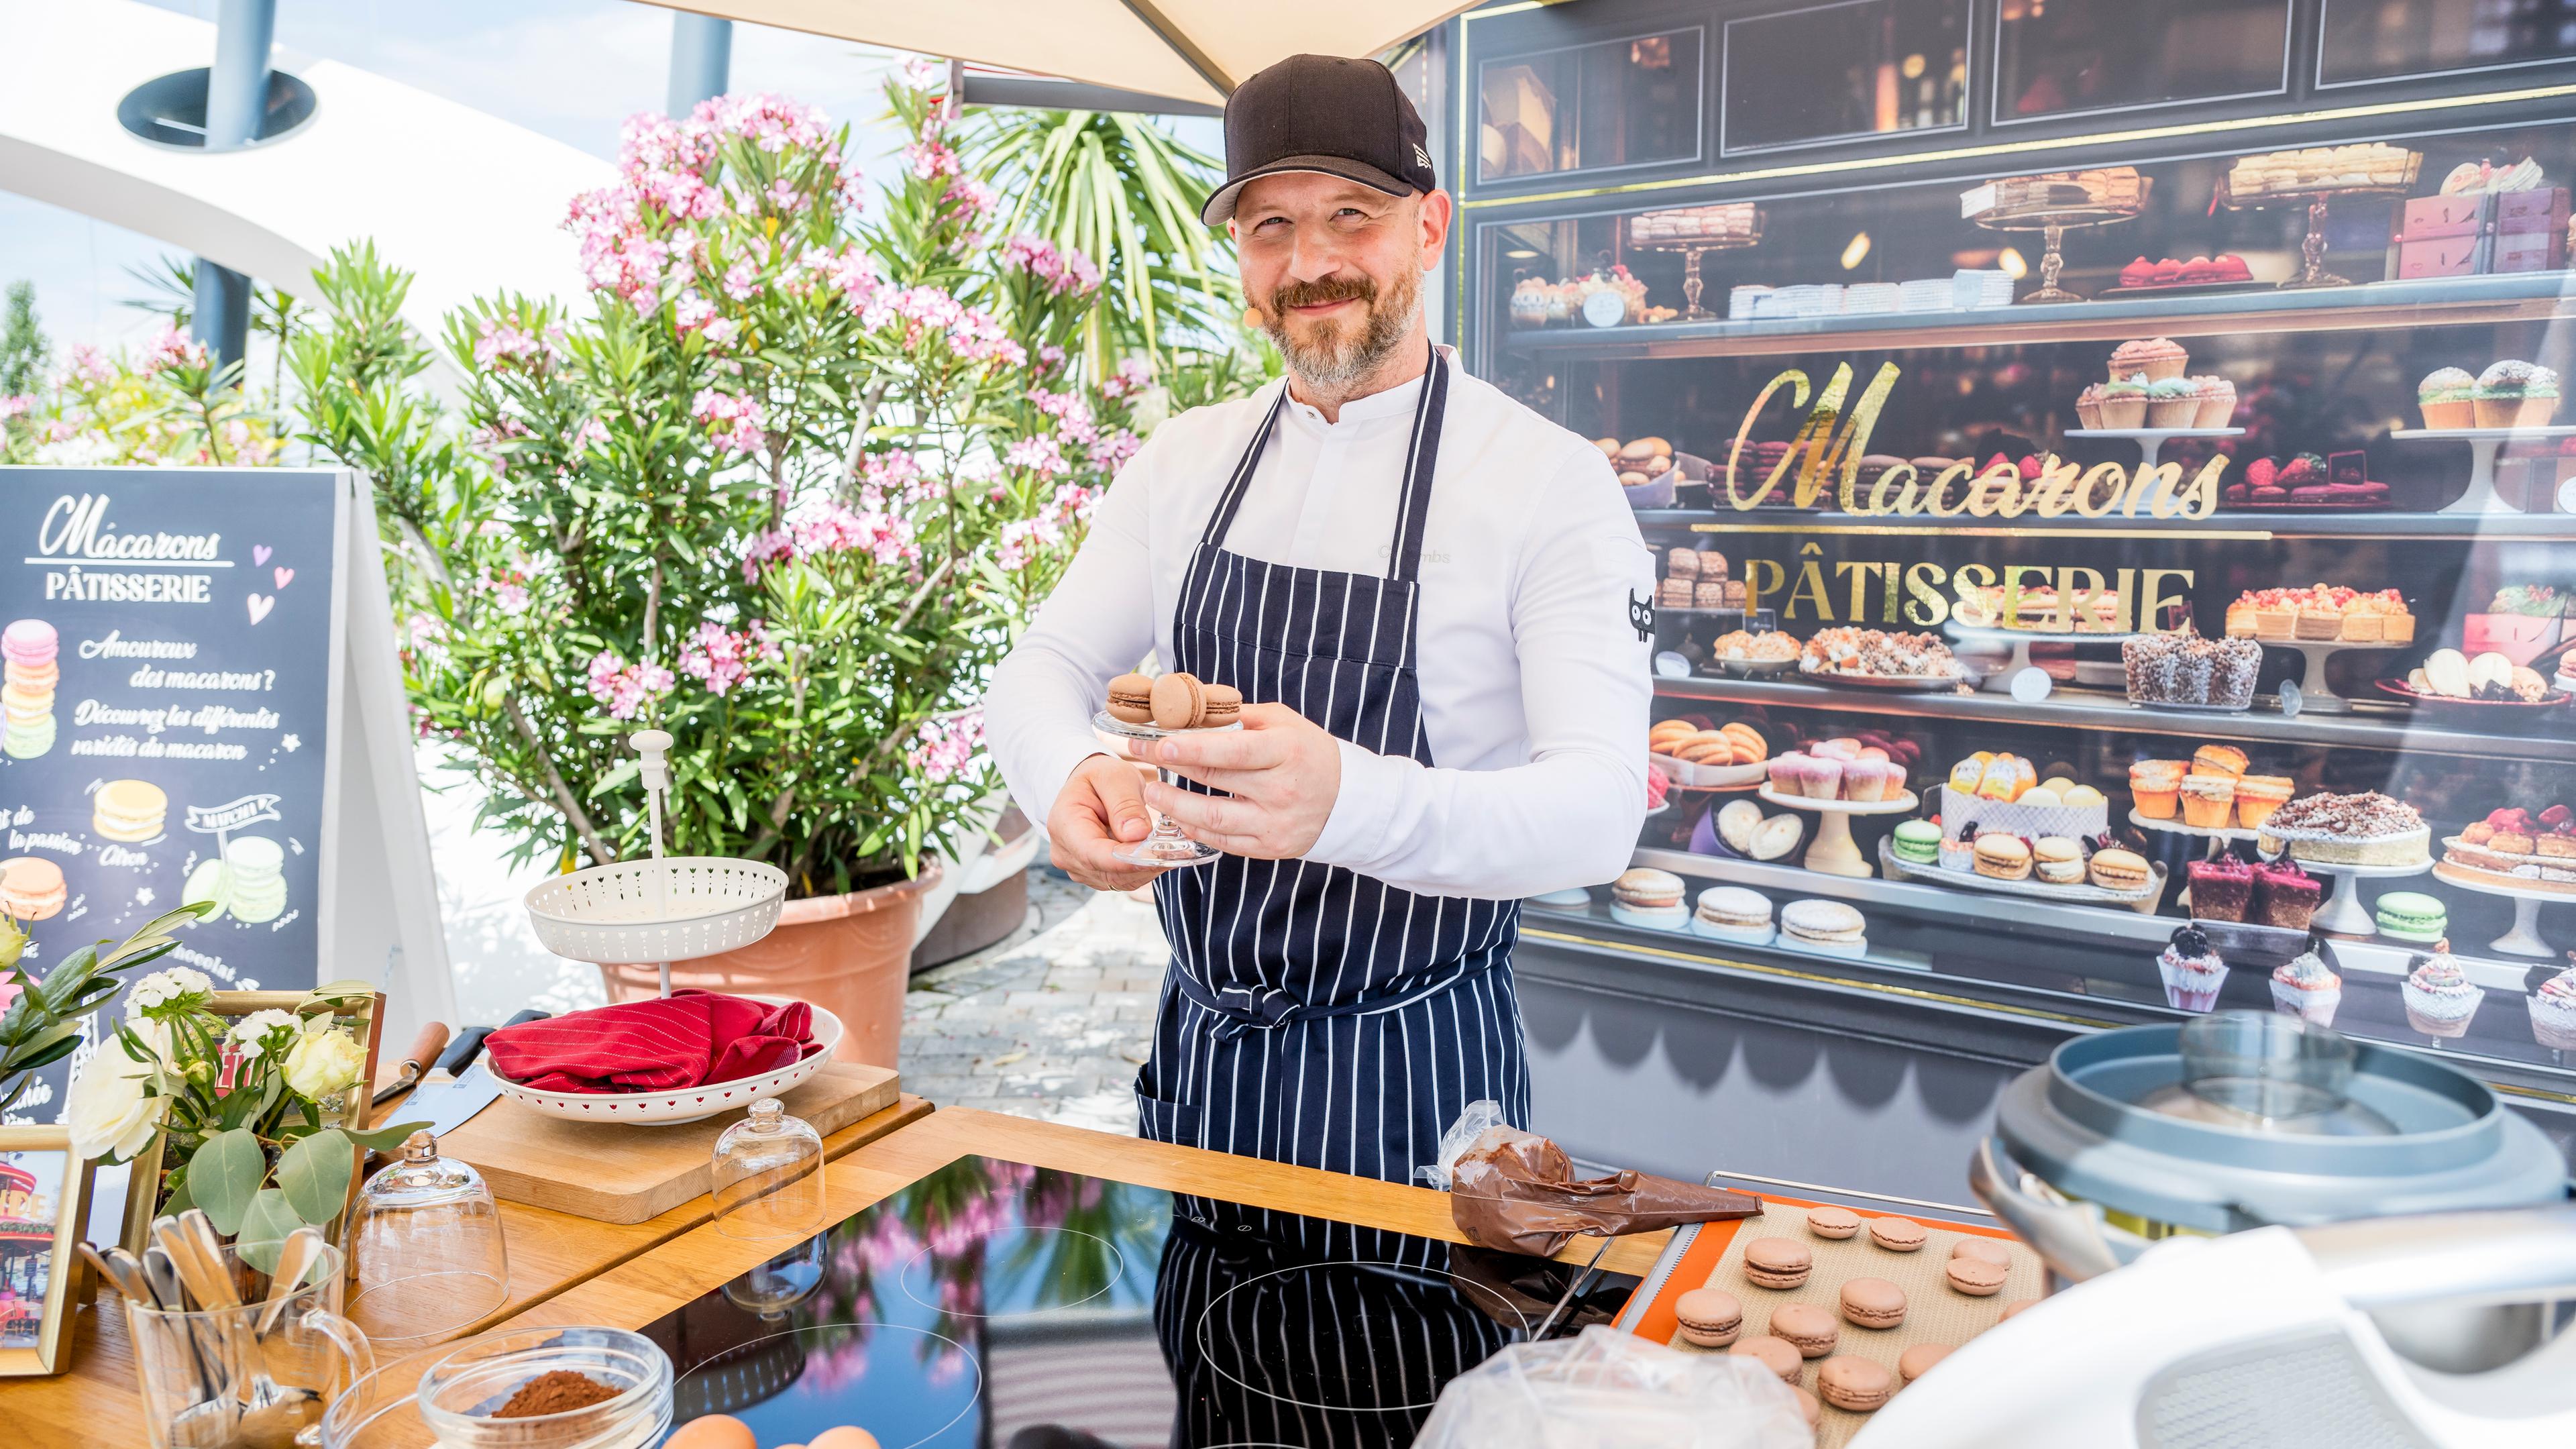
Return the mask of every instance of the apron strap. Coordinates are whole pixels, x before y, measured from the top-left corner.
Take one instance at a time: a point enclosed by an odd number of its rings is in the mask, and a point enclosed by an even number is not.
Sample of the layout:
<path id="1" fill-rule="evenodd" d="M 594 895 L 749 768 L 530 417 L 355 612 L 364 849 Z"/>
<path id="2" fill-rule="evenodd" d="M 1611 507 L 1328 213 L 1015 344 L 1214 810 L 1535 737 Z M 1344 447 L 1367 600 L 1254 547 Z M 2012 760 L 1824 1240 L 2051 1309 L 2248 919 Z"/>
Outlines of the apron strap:
<path id="1" fill-rule="evenodd" d="M 1447 366 L 1433 344 L 1417 402 L 1407 456 L 1396 530 L 1390 551 L 1395 581 L 1410 582 L 1418 577 L 1426 521 L 1439 448 L 1448 387 Z M 1201 548 L 1221 548 L 1287 401 L 1287 387 L 1284 383 L 1236 466 L 1199 540 Z"/>
<path id="2" fill-rule="evenodd" d="M 1220 1018 L 1219 1032 L 1278 1028 L 1298 1023 L 1389 1012 L 1444 992 L 1508 962 L 1508 951 L 1484 951 L 1437 978 L 1392 982 L 1348 1000 L 1307 1005 L 1289 992 L 1273 987 L 1215 988 L 1175 961 L 1167 976 L 1182 996 Z"/>

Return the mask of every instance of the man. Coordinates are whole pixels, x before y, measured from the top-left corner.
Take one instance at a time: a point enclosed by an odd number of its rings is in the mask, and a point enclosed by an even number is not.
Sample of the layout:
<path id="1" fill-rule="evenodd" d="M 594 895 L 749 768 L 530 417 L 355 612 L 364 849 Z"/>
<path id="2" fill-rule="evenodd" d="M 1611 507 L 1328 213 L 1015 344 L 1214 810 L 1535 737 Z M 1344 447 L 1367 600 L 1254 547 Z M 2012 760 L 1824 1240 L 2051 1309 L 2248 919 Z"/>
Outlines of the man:
<path id="1" fill-rule="evenodd" d="M 1236 238 L 1247 299 L 1288 365 L 1286 382 L 1166 421 L 1108 490 L 1080 554 L 988 692 L 987 735 L 1016 798 L 1046 820 L 1056 863 L 1086 885 L 1124 891 L 1152 880 L 1171 954 L 1150 1058 L 1136 1080 L 1144 1136 L 1398 1181 L 1436 1159 L 1440 1133 L 1467 1103 L 1489 1097 L 1525 1125 L 1529 1074 L 1509 965 L 1523 895 L 1608 880 L 1624 869 L 1642 817 L 1650 679 L 1630 603 L 1652 597 L 1651 559 L 1598 449 L 1459 371 L 1451 353 L 1430 346 L 1420 296 L 1452 225 L 1452 199 L 1436 185 L 1421 120 L 1385 68 L 1375 62 L 1300 55 L 1246 80 L 1226 106 L 1227 179 L 1202 212 Z M 1243 728 L 1139 747 L 1194 788 L 1145 782 L 1090 731 L 1108 681 L 1152 652 L 1163 666 L 1241 689 Z M 1148 805 L 1223 854 L 1210 864 L 1158 873 L 1118 858 L 1148 833 Z"/>

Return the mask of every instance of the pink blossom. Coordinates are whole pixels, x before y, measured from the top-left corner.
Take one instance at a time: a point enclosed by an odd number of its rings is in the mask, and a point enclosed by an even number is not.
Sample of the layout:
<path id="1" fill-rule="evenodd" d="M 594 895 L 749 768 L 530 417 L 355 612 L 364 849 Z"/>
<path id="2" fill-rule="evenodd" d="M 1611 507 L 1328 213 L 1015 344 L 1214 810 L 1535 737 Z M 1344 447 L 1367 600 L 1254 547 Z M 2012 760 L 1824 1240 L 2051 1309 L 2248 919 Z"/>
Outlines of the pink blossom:
<path id="1" fill-rule="evenodd" d="M 757 582 L 760 572 L 768 565 L 795 560 L 797 554 L 793 538 L 788 530 L 780 528 L 762 531 L 745 550 L 742 568 L 746 584 Z"/>
<path id="2" fill-rule="evenodd" d="M 513 363 L 542 357 L 551 360 L 561 359 L 563 334 L 560 327 L 551 325 L 533 330 L 523 324 L 516 312 L 505 312 L 499 316 L 483 318 L 479 325 L 473 355 L 478 368 L 490 369 L 498 364 Z"/>
<path id="3" fill-rule="evenodd" d="M 1026 363 L 1026 353 L 996 318 L 978 309 L 966 307 L 947 291 L 935 286 L 875 289 L 861 309 L 862 324 L 878 331 L 900 322 L 904 346 L 918 345 L 931 330 L 945 332 L 950 348 L 966 359 L 1016 366 Z"/>
<path id="4" fill-rule="evenodd" d="M 923 474 L 916 455 L 901 451 L 866 454 L 861 463 L 861 498 L 867 508 L 884 509 L 890 497 L 899 506 L 915 504 L 945 496 L 945 479 Z"/>
<path id="5" fill-rule="evenodd" d="M 523 613 L 529 605 L 531 595 L 527 585 L 527 575 L 514 567 L 496 572 L 487 569 L 477 581 L 477 588 L 509 614 Z"/>
<path id="6" fill-rule="evenodd" d="M 1150 364 L 1145 358 L 1131 356 L 1121 362 L 1115 376 L 1102 380 L 1098 389 L 1104 397 L 1114 399 L 1141 392 L 1151 384 L 1152 376 Z"/>
<path id="7" fill-rule="evenodd" d="M 1123 429 L 1114 429 L 1099 435 L 1092 445 L 1089 457 L 1093 467 L 1113 474 L 1135 455 L 1142 442 L 1133 432 Z"/>
<path id="8" fill-rule="evenodd" d="M 1065 362 L 1067 355 L 1064 349 L 1052 343 L 1040 344 L 1037 355 L 1039 366 L 1042 371 L 1053 372 L 1060 370 Z"/>
<path id="9" fill-rule="evenodd" d="M 709 437 L 720 446 L 743 452 L 759 452 L 766 440 L 761 428 L 765 412 L 757 399 L 704 388 L 692 399 L 692 418 L 708 425 Z"/>
<path id="10" fill-rule="evenodd" d="M 917 179 L 928 180 L 944 177 L 958 177 L 961 173 L 961 166 L 955 150 L 941 141 L 921 140 L 907 148 L 906 157 L 910 172 Z"/>
<path id="11" fill-rule="evenodd" d="M 1022 232 L 1007 239 L 1002 250 L 1002 263 L 1006 267 L 1019 269 L 1046 283 L 1050 295 L 1061 295 L 1067 292 L 1089 293 L 1098 286 L 1101 274 L 1097 265 L 1077 250 L 1068 246 L 1060 249 L 1042 237 Z"/>
<path id="12" fill-rule="evenodd" d="M 34 407 L 36 399 L 31 395 L 20 395 L 0 396 L 0 420 L 12 419 L 27 414 Z"/>
<path id="13" fill-rule="evenodd" d="M 919 558 L 920 550 L 909 518 L 879 509 L 854 510 L 838 503 L 826 503 L 803 511 L 790 524 L 796 552 L 805 557 L 850 552 L 865 553 L 880 564 L 890 565 Z"/>
<path id="14" fill-rule="evenodd" d="M 792 145 L 808 149 L 822 146 L 829 137 L 829 117 L 819 108 L 766 92 L 746 97 L 722 96 L 700 102 L 692 113 L 691 122 L 723 136 L 750 140 L 759 150 L 774 154 Z"/>
<path id="15" fill-rule="evenodd" d="M 72 346 L 65 370 L 65 380 L 101 385 L 114 381 L 116 373 L 113 363 L 98 349 L 90 344 L 79 343 Z"/>
<path id="16" fill-rule="evenodd" d="M 1042 414 L 1057 419 L 1066 440 L 1078 445 L 1089 445 L 1098 433 L 1089 406 L 1082 398 L 1073 392 L 1050 393 L 1042 388 L 1031 388 L 1026 397 Z"/>
<path id="17" fill-rule="evenodd" d="M 1021 439 L 1011 445 L 1005 456 L 1006 466 L 1033 471 L 1048 478 L 1071 470 L 1062 454 L 1059 445 L 1053 437 L 1041 435 Z"/>
<path id="18" fill-rule="evenodd" d="M 646 703 L 668 694 L 676 684 L 676 677 L 666 668 L 653 663 L 625 664 L 613 651 L 603 650 L 591 662 L 588 669 L 588 688 L 594 698 L 608 706 L 611 717 L 622 720 L 635 718 Z"/>
<path id="19" fill-rule="evenodd" d="M 722 284 L 725 294 L 738 301 L 748 300 L 759 292 L 758 278 L 759 266 L 751 259 L 746 257 L 735 262 L 723 275 Z"/>
<path id="20" fill-rule="evenodd" d="M 769 204 L 777 210 L 793 213 L 802 211 L 808 203 L 805 197 L 787 178 L 779 178 L 773 182 L 764 194 Z"/>
<path id="21" fill-rule="evenodd" d="M 203 367 L 208 359 L 207 350 L 174 327 L 165 327 L 162 333 L 151 342 L 137 369 L 147 377 L 173 366 Z"/>
<path id="22" fill-rule="evenodd" d="M 946 204 L 970 225 L 990 215 L 998 204 L 998 198 L 988 185 L 979 178 L 971 176 L 961 176 L 952 181 L 947 190 Z"/>
<path id="23" fill-rule="evenodd" d="M 732 631 L 713 621 L 702 621 L 683 646 L 680 656 L 681 671 L 701 681 L 710 693 L 721 697 L 740 684 L 748 675 L 752 663 L 780 658 L 781 652 L 760 620 L 753 620 L 744 631 Z"/>

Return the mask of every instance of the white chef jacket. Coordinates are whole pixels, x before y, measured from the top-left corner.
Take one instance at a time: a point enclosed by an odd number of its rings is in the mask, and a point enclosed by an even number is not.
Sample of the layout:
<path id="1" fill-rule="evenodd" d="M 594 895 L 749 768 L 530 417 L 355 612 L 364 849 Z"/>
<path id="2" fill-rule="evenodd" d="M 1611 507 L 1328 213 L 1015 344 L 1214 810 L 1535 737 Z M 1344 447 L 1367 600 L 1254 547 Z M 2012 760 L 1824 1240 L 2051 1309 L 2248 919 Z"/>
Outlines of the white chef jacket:
<path id="1" fill-rule="evenodd" d="M 1630 601 L 1652 602 L 1653 559 L 1599 449 L 1454 367 L 1422 555 L 1417 653 L 1424 731 L 1435 766 L 1342 741 L 1340 793 L 1308 859 L 1338 865 L 1417 894 L 1507 898 L 1611 880 L 1627 866 L 1644 813 L 1651 647 L 1631 624 Z M 1103 749 L 1089 727 L 1110 678 L 1135 668 L 1148 652 L 1171 659 L 1176 601 L 1194 550 L 1241 455 L 1284 381 L 1246 398 L 1184 412 L 1159 426 L 1101 499 L 1081 551 L 993 681 L 986 700 L 986 740 L 1024 813 L 1044 820 L 1075 765 Z M 1344 404 L 1335 423 L 1291 397 L 1222 547 L 1264 562 L 1378 576 L 1387 572 L 1419 380 Z"/>

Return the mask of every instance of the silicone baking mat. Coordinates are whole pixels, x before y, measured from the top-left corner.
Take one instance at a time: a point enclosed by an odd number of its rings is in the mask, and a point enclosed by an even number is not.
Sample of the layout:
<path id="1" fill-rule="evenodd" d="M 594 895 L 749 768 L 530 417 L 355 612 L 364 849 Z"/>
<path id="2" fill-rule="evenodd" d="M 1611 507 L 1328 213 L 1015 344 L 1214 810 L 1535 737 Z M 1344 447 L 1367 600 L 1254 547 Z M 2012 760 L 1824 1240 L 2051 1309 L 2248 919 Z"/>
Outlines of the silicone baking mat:
<path id="1" fill-rule="evenodd" d="M 1902 1351 L 1920 1342 L 1959 1345 L 1996 1324 L 2006 1306 L 2044 1293 L 2044 1268 L 2035 1254 L 2002 1232 L 1917 1218 L 1929 1233 L 1924 1248 L 1909 1254 L 1876 1247 L 1866 1228 L 1871 1218 L 1903 1215 L 1862 1212 L 1863 1230 L 1848 1241 L 1819 1238 L 1807 1229 L 1805 1203 L 1766 1198 L 1761 1218 L 1703 1225 L 1638 1327 L 1639 1332 L 1687 1352 L 1724 1352 L 1697 1348 L 1679 1339 L 1671 1305 L 1681 1292 L 1712 1285 L 1733 1294 L 1744 1306 L 1744 1337 L 1766 1333 L 1771 1313 L 1790 1302 L 1811 1302 L 1835 1314 L 1841 1330 L 1835 1352 L 1873 1359 L 1894 1372 Z M 2013 1253 L 2004 1290 L 1991 1298 L 1966 1296 L 1949 1286 L 1944 1275 L 1954 1243 L 1971 1236 L 2004 1241 Z M 1815 1266 L 1806 1285 L 1785 1291 L 1756 1287 L 1746 1280 L 1741 1266 L 1745 1244 L 1762 1237 L 1782 1237 L 1809 1247 Z M 1895 1329 L 1875 1330 L 1852 1325 L 1838 1314 L 1839 1289 L 1846 1280 L 1877 1277 L 1898 1284 L 1908 1299 L 1907 1319 Z M 1824 1406 L 1816 1440 L 1819 1449 L 1841 1449 L 1869 1416 Z M 1803 1363 L 1798 1385 L 1813 1394 L 1818 1359 Z"/>

